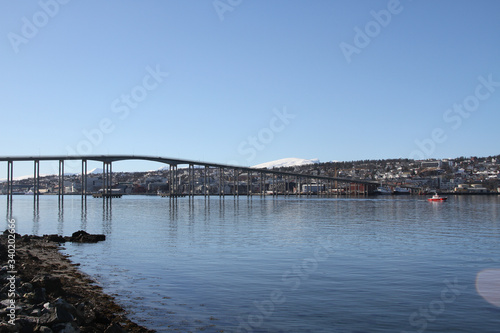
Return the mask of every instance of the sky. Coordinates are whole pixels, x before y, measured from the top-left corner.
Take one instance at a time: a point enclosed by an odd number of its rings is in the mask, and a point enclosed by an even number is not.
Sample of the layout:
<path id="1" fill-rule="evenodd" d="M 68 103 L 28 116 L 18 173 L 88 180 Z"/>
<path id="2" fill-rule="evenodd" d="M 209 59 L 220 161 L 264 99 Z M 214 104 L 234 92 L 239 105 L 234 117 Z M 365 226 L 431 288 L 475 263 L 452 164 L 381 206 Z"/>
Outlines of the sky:
<path id="1" fill-rule="evenodd" d="M 1 156 L 120 154 L 148 155 L 250 166 L 287 157 L 318 159 L 322 162 L 396 158 L 422 159 L 497 155 L 500 115 L 500 2 L 495 0 L 466 1 L 462 0 L 274 0 L 176 0 L 116 1 L 39 0 L 35 1 L 1 1 L 0 6 L 0 68 Z M 113 165 L 113 171 L 142 171 L 162 167 L 151 162 L 120 162 Z M 14 165 L 15 177 L 33 173 L 33 163 L 18 163 Z M 41 174 L 57 173 L 57 163 L 42 162 Z M 0 178 L 6 178 L 6 162 L 0 162 Z M 79 172 L 68 165 L 67 171 Z"/>

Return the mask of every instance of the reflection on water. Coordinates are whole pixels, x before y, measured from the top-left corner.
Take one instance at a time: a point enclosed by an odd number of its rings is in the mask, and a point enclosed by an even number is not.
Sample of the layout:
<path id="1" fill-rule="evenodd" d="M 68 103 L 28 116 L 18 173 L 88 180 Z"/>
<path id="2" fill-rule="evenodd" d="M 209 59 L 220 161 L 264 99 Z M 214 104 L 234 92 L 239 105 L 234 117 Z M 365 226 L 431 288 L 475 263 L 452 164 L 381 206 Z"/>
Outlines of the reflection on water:
<path id="1" fill-rule="evenodd" d="M 81 201 L 81 225 L 80 230 L 86 230 L 87 226 L 87 196 L 84 196 L 82 200 Z"/>
<path id="2" fill-rule="evenodd" d="M 429 203 L 421 197 L 340 199 L 259 198 L 170 198 L 131 196 L 108 200 L 67 196 L 59 204 L 57 197 L 41 196 L 38 204 L 33 205 L 33 198 L 15 197 L 11 209 L 18 222 L 18 232 L 42 234 L 57 233 L 68 235 L 80 229 L 107 235 L 107 241 L 96 244 L 65 244 L 66 252 L 102 284 L 106 292 L 114 294 L 138 322 L 159 331 L 167 330 L 218 332 L 375 332 L 497 332 L 500 325 L 498 302 L 498 270 L 500 266 L 500 199 L 496 197 L 450 197 L 448 202 L 439 204 Z"/>
<path id="3" fill-rule="evenodd" d="M 40 201 L 39 196 L 34 196 L 33 201 L 33 228 L 31 233 L 34 234 L 38 234 L 39 230 L 38 229 L 40 216 L 39 215 L 40 205 Z"/>

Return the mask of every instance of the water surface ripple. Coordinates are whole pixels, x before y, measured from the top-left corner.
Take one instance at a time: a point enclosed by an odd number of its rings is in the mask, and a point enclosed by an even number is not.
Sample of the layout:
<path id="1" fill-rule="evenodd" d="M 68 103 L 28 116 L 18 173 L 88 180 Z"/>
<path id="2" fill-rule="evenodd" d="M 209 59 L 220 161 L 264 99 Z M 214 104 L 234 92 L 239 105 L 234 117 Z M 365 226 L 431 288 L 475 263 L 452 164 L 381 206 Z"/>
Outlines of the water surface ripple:
<path id="1" fill-rule="evenodd" d="M 500 268 L 500 198 L 495 196 L 451 196 L 446 203 L 429 203 L 422 197 L 340 198 L 336 199 L 260 198 L 180 198 L 174 203 L 165 197 L 125 196 L 105 206 L 102 200 L 89 198 L 84 210 L 79 196 L 66 196 L 62 208 L 56 197 L 40 196 L 40 208 L 33 212 L 33 197 L 15 196 L 12 215 L 17 219 L 18 233 L 41 234 L 57 233 L 67 235 L 77 230 L 107 234 L 107 241 L 96 244 L 66 244 L 64 251 L 126 308 L 136 322 L 159 331 L 250 332 L 499 332 L 500 308 L 485 300 L 476 289 L 476 278 L 481 271 Z M 499 275 L 482 274 L 494 279 L 484 282 L 482 292 L 498 298 Z M 6 199 L 0 197 L 0 213 L 6 214 Z"/>

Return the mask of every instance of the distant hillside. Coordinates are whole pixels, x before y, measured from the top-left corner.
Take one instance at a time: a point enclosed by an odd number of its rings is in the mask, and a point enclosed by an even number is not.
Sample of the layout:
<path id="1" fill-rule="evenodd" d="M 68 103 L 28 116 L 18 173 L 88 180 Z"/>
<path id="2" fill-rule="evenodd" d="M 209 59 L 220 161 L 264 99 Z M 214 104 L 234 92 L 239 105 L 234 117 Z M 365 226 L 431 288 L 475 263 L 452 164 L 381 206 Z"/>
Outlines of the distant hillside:
<path id="1" fill-rule="evenodd" d="M 285 158 L 283 159 L 276 160 L 274 161 L 268 162 L 253 166 L 253 168 L 269 168 L 267 169 L 276 168 L 282 168 L 299 166 L 315 164 L 319 164 L 320 163 L 318 159 L 311 159 L 289 158 Z"/>

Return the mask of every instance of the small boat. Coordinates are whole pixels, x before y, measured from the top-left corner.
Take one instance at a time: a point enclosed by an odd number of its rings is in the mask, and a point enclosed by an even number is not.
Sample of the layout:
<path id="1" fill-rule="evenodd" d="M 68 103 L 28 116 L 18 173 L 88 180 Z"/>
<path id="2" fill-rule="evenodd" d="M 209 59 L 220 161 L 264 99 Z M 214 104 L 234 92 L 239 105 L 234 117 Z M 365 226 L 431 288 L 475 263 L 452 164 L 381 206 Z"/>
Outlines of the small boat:
<path id="1" fill-rule="evenodd" d="M 447 200 L 447 197 L 440 197 L 437 193 L 432 196 L 432 197 L 427 199 L 428 201 L 435 202 L 443 202 Z"/>

